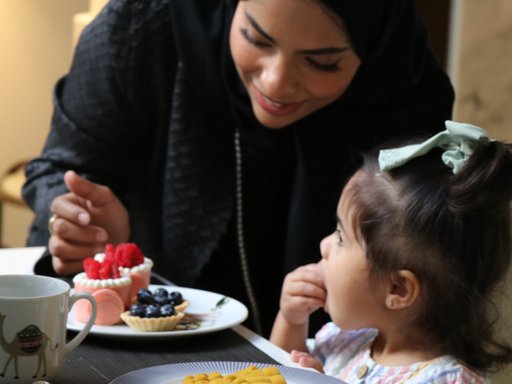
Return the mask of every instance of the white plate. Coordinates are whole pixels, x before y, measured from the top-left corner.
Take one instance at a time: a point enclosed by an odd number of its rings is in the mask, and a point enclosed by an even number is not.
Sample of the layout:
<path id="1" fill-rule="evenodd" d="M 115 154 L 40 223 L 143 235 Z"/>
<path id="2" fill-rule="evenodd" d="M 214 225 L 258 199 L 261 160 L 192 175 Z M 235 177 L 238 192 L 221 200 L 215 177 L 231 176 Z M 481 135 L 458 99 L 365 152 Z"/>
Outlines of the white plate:
<path id="1" fill-rule="evenodd" d="M 183 379 L 187 375 L 192 375 L 200 373 L 218 372 L 224 375 L 245 368 L 251 364 L 259 368 L 271 365 L 269 364 L 242 362 L 214 361 L 205 362 L 183 363 L 156 366 L 133 371 L 123 375 L 114 380 L 109 384 L 181 384 Z M 286 380 L 288 384 L 343 384 L 344 382 L 329 376 L 308 370 L 278 365 L 273 365 L 278 367 L 279 371 Z"/>
<path id="2" fill-rule="evenodd" d="M 119 338 L 138 338 L 145 339 L 189 336 L 213 332 L 229 328 L 239 324 L 247 318 L 248 314 L 248 310 L 246 306 L 240 302 L 232 298 L 228 298 L 222 306 L 216 308 L 216 304 L 225 296 L 213 292 L 176 286 L 150 285 L 150 291 L 161 287 L 170 291 L 177 291 L 181 292 L 183 297 L 190 303 L 185 312 L 193 315 L 202 314 L 208 314 L 203 319 L 198 329 L 178 330 L 162 332 L 138 332 L 127 326 L 121 324 L 110 326 L 94 325 L 91 329 L 90 334 L 94 335 Z M 79 331 L 83 328 L 84 324 L 75 320 L 73 308 L 68 316 L 67 329 L 74 331 Z"/>

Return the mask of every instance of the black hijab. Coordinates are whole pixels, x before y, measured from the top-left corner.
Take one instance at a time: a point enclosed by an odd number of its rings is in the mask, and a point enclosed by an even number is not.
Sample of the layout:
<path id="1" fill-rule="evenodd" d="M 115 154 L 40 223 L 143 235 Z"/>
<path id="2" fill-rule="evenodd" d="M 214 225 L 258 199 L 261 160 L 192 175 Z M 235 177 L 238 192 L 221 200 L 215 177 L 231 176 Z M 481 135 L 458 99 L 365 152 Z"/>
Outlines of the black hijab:
<path id="1" fill-rule="evenodd" d="M 391 122 L 395 125 L 406 119 L 408 128 L 423 130 L 450 115 L 454 96 L 450 82 L 434 56 L 428 42 L 426 29 L 417 12 L 414 0 L 360 0 L 356 1 L 340 0 L 319 0 L 342 18 L 347 28 L 354 47 L 363 62 L 349 90 L 336 102 L 331 105 L 330 115 L 335 114 L 344 122 L 347 113 L 358 114 L 359 118 L 349 119 L 363 126 L 365 118 L 374 121 L 376 116 L 382 125 Z M 208 111 L 214 111 L 217 119 L 219 111 L 231 114 L 226 105 L 228 100 L 248 120 L 254 120 L 246 92 L 236 73 L 229 50 L 229 31 L 237 0 L 191 0 L 187 1 L 174 1 L 171 8 L 179 54 L 183 62 L 193 89 Z M 324 109 L 311 120 L 320 123 L 325 116 Z M 410 112 L 399 118 L 402 111 L 410 111 L 415 110 L 416 119 L 411 120 Z M 417 125 L 410 125 L 415 120 Z"/>
<path id="2" fill-rule="evenodd" d="M 236 72 L 229 50 L 229 35 L 231 22 L 238 0 L 176 0 L 170 5 L 178 54 L 182 62 L 187 81 L 200 109 L 207 117 L 216 132 L 226 132 L 236 127 L 241 131 L 242 143 L 247 142 L 278 157 L 281 152 L 296 159 L 295 187 L 290 198 L 291 204 L 287 250 L 289 257 L 288 270 L 319 258 L 318 243 L 322 237 L 333 230 L 335 223 L 335 209 L 343 183 L 358 165 L 358 156 L 380 141 L 399 134 L 421 131 L 433 132 L 443 129 L 445 120 L 450 118 L 454 95 L 450 81 L 438 63 L 428 43 L 426 29 L 418 15 L 413 0 L 320 0 L 343 19 L 355 49 L 363 62 L 347 92 L 332 104 L 281 130 L 273 130 L 263 127 L 254 117 L 248 96 Z"/>

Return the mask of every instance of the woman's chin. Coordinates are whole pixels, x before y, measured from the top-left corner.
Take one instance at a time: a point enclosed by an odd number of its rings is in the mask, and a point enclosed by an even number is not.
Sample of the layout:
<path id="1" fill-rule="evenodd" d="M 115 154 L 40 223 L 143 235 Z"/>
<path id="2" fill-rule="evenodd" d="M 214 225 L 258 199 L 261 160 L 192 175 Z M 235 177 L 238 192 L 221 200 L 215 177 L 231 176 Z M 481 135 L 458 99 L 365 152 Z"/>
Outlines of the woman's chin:
<path id="1" fill-rule="evenodd" d="M 298 116 L 296 113 L 292 114 L 284 115 L 272 114 L 264 110 L 258 106 L 253 106 L 253 112 L 258 122 L 267 128 L 272 129 L 281 129 L 285 128 L 299 120 L 303 116 Z"/>

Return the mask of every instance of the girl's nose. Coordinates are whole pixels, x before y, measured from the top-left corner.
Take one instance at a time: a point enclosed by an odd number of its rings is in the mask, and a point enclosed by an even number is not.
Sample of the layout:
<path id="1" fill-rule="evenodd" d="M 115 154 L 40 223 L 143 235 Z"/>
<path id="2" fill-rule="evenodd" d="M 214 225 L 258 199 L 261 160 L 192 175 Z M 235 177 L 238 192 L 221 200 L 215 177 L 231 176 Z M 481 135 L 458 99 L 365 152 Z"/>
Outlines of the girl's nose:
<path id="1" fill-rule="evenodd" d="M 292 62 L 282 54 L 277 54 L 268 58 L 261 74 L 261 83 L 263 87 L 262 91 L 264 92 L 266 96 L 277 101 L 290 101 L 290 96 L 297 92 L 299 81 L 299 76 Z"/>
<path id="2" fill-rule="evenodd" d="M 327 259 L 329 254 L 330 242 L 329 243 L 330 236 L 326 236 L 320 243 L 320 250 L 322 257 L 322 258 Z"/>

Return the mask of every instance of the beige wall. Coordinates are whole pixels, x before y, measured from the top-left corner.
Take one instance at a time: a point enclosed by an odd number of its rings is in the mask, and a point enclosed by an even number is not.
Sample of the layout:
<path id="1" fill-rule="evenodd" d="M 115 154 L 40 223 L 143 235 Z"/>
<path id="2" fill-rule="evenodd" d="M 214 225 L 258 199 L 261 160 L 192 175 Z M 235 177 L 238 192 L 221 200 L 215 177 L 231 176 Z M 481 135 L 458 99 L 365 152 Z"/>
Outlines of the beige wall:
<path id="1" fill-rule="evenodd" d="M 488 130 L 492 137 L 512 142 L 512 0 L 454 0 L 457 9 L 456 22 L 458 29 L 454 43 L 452 76 L 457 92 L 455 118 L 460 121 L 469 122 L 480 126 Z"/>
<path id="2" fill-rule="evenodd" d="M 86 11 L 88 7 L 88 0 L 0 0 L 0 88 L 0 172 L 4 172 L 11 164 L 21 159 L 33 157 L 40 152 L 49 127 L 51 112 L 51 94 L 53 85 L 68 69 L 71 57 L 72 17 L 75 13 Z M 4 211 L 4 243 L 9 246 L 24 246 L 28 226 L 32 216 L 28 210 L 7 204 Z"/>

